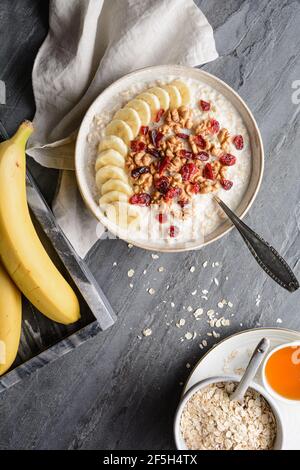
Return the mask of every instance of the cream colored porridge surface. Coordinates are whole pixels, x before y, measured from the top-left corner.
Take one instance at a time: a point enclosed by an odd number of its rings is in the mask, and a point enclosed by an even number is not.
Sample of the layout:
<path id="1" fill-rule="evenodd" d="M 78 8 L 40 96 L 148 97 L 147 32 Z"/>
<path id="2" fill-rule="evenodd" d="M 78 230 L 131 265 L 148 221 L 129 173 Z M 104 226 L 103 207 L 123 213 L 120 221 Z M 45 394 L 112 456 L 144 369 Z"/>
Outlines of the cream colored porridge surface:
<path id="1" fill-rule="evenodd" d="M 220 211 L 213 200 L 212 193 L 193 195 L 192 201 L 185 209 L 190 211 L 191 216 L 187 218 L 177 217 L 181 209 L 176 202 L 169 204 L 168 218 L 162 225 L 148 208 L 130 204 L 129 222 L 133 222 L 128 229 L 129 239 L 134 240 L 147 240 L 151 239 L 151 243 L 160 246 L 180 244 L 194 240 L 199 240 L 214 231 L 224 220 Z M 244 143 L 243 150 L 237 150 L 233 144 L 228 152 L 236 156 L 236 164 L 227 168 L 226 179 L 231 180 L 233 184 L 232 188 L 227 191 L 220 187 L 213 194 L 218 195 L 234 210 L 238 207 L 248 186 L 251 172 L 251 151 L 248 132 L 239 113 L 229 101 L 215 89 L 202 82 L 191 79 L 184 79 L 184 83 L 189 87 L 191 94 L 191 101 L 188 107 L 193 109 L 193 122 L 209 118 L 216 119 L 220 124 L 220 129 L 225 128 L 229 130 L 231 136 L 242 135 Z M 99 153 L 98 147 L 100 142 L 105 138 L 106 128 L 115 117 L 116 113 L 131 100 L 155 86 L 162 87 L 169 84 L 175 79 L 180 78 L 168 76 L 164 81 L 159 80 L 154 83 L 138 83 L 125 92 L 120 93 L 111 100 L 110 105 L 99 115 L 95 115 L 88 137 L 88 163 L 94 167 Z M 101 195 L 101 184 L 96 187 L 95 183 L 91 181 L 93 186 L 95 198 L 98 202 Z M 210 111 L 203 111 L 199 105 L 199 99 L 211 103 Z M 176 237 L 172 238 L 169 234 L 170 225 L 176 226 Z M 128 182 L 123 182 L 132 187 L 128 171 Z M 101 208 L 105 214 L 105 209 Z M 110 215 L 108 210 L 106 215 Z"/>

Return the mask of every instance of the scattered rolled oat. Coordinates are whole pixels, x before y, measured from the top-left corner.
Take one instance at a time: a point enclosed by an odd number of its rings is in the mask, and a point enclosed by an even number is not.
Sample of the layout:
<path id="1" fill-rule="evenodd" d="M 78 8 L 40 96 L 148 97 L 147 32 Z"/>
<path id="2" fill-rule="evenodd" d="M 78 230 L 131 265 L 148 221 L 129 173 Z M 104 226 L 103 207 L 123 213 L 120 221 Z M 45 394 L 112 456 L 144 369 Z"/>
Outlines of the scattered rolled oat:
<path id="1" fill-rule="evenodd" d="M 229 301 L 227 304 L 229 308 L 232 308 L 233 307 L 233 303 Z"/>
<path id="2" fill-rule="evenodd" d="M 224 306 L 223 302 L 218 302 L 218 306 L 221 310 Z"/>
<path id="3" fill-rule="evenodd" d="M 176 324 L 177 327 L 179 328 L 185 325 L 186 322 L 185 319 L 181 318 Z"/>
<path id="4" fill-rule="evenodd" d="M 187 403 L 183 411 L 180 424 L 182 435 L 189 450 L 263 450 L 272 449 L 276 438 L 276 422 L 275 417 L 268 403 L 259 393 L 252 389 L 248 389 L 242 404 L 229 398 L 235 387 L 235 382 L 219 382 L 196 392 Z"/>
<path id="5" fill-rule="evenodd" d="M 154 295 L 155 293 L 155 289 L 154 288 L 150 288 L 149 287 L 148 292 L 150 295 Z"/>
<path id="6" fill-rule="evenodd" d="M 192 312 L 193 310 L 194 309 L 190 306 L 188 306 L 187 309 L 188 312 Z"/>
<path id="7" fill-rule="evenodd" d="M 117 266 L 117 262 L 113 262 L 113 265 L 114 267 Z"/>
<path id="8" fill-rule="evenodd" d="M 188 369 L 192 366 L 188 363 L 186 365 L 187 370 Z"/>
<path id="9" fill-rule="evenodd" d="M 276 323 L 282 324 L 281 323 L 283 322 L 281 318 L 277 318 Z"/>
<path id="10" fill-rule="evenodd" d="M 144 334 L 142 335 L 146 337 L 151 335 L 152 334 L 152 330 L 151 328 L 147 328 L 145 329 L 144 329 L 142 333 Z"/>
<path id="11" fill-rule="evenodd" d="M 191 294 L 193 296 L 197 294 L 197 290 L 198 289 L 194 290 Z"/>
<path id="12" fill-rule="evenodd" d="M 130 249 L 134 246 L 132 244 L 128 244 L 128 248 Z"/>
<path id="13" fill-rule="evenodd" d="M 190 272 L 193 272 L 191 273 L 195 272 L 195 268 L 196 270 L 195 266 L 191 266 L 190 268 Z"/>
<path id="14" fill-rule="evenodd" d="M 133 284 L 131 283 L 129 284 L 130 288 L 133 288 Z"/>
<path id="15" fill-rule="evenodd" d="M 202 266 L 205 268 L 207 267 L 208 263 L 208 261 L 204 261 L 206 262 L 203 262 Z"/>
<path id="16" fill-rule="evenodd" d="M 159 255 L 155 254 L 151 254 L 152 259 L 156 260 L 159 259 Z"/>
<path id="17" fill-rule="evenodd" d="M 130 278 L 134 276 L 135 271 L 132 269 L 131 268 L 128 272 L 128 277 Z"/>
<path id="18" fill-rule="evenodd" d="M 188 332 L 184 335 L 187 340 L 191 340 L 193 338 L 193 334 L 189 332 Z"/>
<path id="19" fill-rule="evenodd" d="M 202 292 L 204 295 L 208 294 L 208 290 L 202 290 Z"/>
<path id="20" fill-rule="evenodd" d="M 204 312 L 203 308 L 199 308 L 195 310 L 193 314 L 196 319 L 200 317 Z"/>
<path id="21" fill-rule="evenodd" d="M 219 286 L 219 282 L 217 278 L 214 278 L 213 280 L 216 286 Z"/>
<path id="22" fill-rule="evenodd" d="M 162 266 L 158 268 L 158 272 L 163 272 L 164 271 L 164 267 Z"/>

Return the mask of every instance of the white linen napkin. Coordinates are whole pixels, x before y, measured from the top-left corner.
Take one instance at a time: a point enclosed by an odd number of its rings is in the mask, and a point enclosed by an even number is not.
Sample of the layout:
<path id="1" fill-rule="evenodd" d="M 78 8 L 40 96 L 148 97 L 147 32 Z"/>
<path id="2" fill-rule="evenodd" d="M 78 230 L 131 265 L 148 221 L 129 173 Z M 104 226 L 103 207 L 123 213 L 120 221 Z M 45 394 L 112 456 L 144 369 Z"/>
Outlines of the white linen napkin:
<path id="1" fill-rule="evenodd" d="M 36 113 L 34 118 L 35 132 L 29 142 L 28 154 L 42 165 L 63 170 L 58 193 L 53 205 L 54 212 L 60 225 L 80 256 L 84 257 L 103 232 L 102 226 L 87 211 L 77 189 L 74 171 L 74 146 L 78 127 L 88 107 L 104 88 L 125 74 L 133 70 L 147 66 L 172 63 L 193 66 L 199 65 L 213 60 L 218 57 L 215 46 L 212 29 L 206 18 L 192 0 L 50 0 L 49 33 L 38 53 L 33 70 L 33 86 L 36 105 Z"/>

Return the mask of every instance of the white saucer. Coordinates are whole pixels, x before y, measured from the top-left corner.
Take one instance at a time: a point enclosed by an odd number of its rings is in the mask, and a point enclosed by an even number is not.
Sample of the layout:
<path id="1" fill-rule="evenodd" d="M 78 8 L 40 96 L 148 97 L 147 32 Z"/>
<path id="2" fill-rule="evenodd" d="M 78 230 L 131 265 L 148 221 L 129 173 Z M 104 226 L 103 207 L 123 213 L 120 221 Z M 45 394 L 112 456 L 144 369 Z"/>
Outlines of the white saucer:
<path id="1" fill-rule="evenodd" d="M 259 329 L 254 329 L 235 334 L 222 341 L 213 348 L 196 364 L 184 388 L 184 393 L 200 380 L 213 376 L 238 374 L 239 376 L 244 372 L 238 369 L 245 368 L 254 349 L 260 339 L 267 336 L 271 342 L 271 346 L 270 350 L 279 345 L 285 343 L 300 340 L 300 332 L 292 330 L 277 328 L 261 328 Z M 283 423 L 286 433 L 286 442 L 285 449 L 300 450 L 300 404 L 286 403 L 280 400 L 276 401 L 282 413 Z M 256 381 L 262 385 L 261 368 L 260 368 L 256 377 Z"/>

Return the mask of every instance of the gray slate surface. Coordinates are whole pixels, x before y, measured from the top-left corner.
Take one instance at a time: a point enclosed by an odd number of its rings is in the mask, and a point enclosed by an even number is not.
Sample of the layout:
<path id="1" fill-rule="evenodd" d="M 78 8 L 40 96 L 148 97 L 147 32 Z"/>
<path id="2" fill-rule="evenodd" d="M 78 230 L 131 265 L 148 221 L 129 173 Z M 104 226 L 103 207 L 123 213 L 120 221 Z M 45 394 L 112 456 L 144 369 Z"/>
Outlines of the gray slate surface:
<path id="1" fill-rule="evenodd" d="M 187 318 L 186 331 L 196 331 L 202 340 L 211 329 L 204 319 L 196 322 L 183 306 L 215 308 L 218 301 L 224 297 L 233 301 L 231 325 L 221 330 L 221 339 L 235 332 L 258 326 L 279 326 L 275 319 L 282 318 L 282 327 L 300 329 L 299 306 L 299 292 L 291 295 L 272 282 L 257 266 L 243 245 L 237 233 L 232 232 L 221 240 L 199 252 L 160 255 L 159 260 L 153 260 L 150 253 L 135 248 L 129 249 L 123 241 L 103 241 L 89 254 L 88 260 L 96 276 L 119 316 L 118 323 L 108 332 L 97 336 L 66 356 L 46 367 L 0 396 L 0 449 L 168 449 L 173 447 L 172 432 L 173 415 L 185 380 L 189 373 L 185 363 L 194 364 L 203 354 L 199 347 L 199 340 L 180 342 L 182 330 L 165 324 L 182 317 Z M 299 107 L 292 103 L 292 81 L 300 79 L 299 38 L 300 6 L 298 1 L 256 0 L 199 0 L 199 4 L 214 28 L 220 58 L 203 68 L 228 82 L 246 101 L 255 115 L 262 133 L 266 155 L 266 170 L 261 191 L 246 221 L 275 246 L 288 261 L 299 277 L 300 273 L 299 259 L 300 223 Z M 11 132 L 20 120 L 33 114 L 33 105 L 30 87 L 30 69 L 34 55 L 46 31 L 46 19 L 36 1 L 23 0 L 1 1 L 0 16 L 1 30 L 6 28 L 5 39 L 1 38 L 1 75 L 9 84 L 10 107 L 6 117 Z M 56 173 L 39 169 L 35 164 L 36 174 L 49 200 L 54 192 Z M 209 289 L 208 302 L 190 293 L 196 289 Z M 145 327 L 152 327 L 153 335 L 142 340 L 137 337 Z M 136 273 L 132 280 L 128 279 L 127 272 L 132 267 Z M 151 297 L 145 290 L 153 286 L 157 293 Z M 219 288 L 212 283 L 213 276 L 220 280 Z M 262 298 L 258 307 L 254 301 L 259 293 Z M 208 259 L 210 266 L 203 270 L 202 262 Z M 212 268 L 210 264 L 219 260 L 220 266 Z M 165 266 L 163 274 L 156 271 L 159 266 Z M 188 269 L 193 265 L 197 267 L 193 274 Z M 118 262 L 118 267 L 111 267 L 114 261 Z M 208 338 L 209 346 L 214 342 Z"/>

